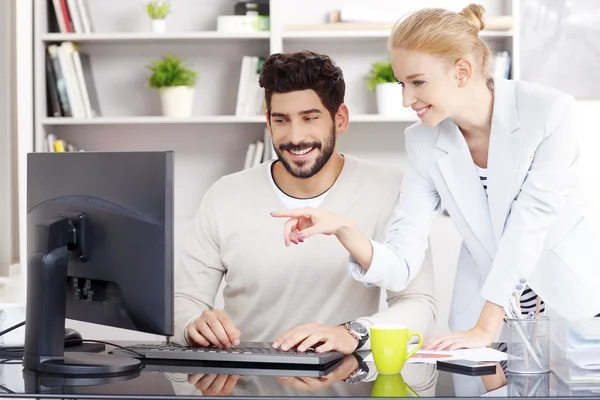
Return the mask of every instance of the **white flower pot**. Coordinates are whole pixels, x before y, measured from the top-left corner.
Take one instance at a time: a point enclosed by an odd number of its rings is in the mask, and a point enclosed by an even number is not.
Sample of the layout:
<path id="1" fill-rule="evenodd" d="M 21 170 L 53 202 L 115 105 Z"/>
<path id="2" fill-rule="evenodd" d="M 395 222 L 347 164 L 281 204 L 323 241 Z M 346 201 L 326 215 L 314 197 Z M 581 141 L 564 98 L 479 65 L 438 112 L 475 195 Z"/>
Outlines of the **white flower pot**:
<path id="1" fill-rule="evenodd" d="M 163 115 L 166 117 L 185 118 L 190 117 L 192 113 L 195 89 L 194 87 L 182 86 L 176 86 L 178 87 L 160 88 L 159 90 Z"/>
<path id="2" fill-rule="evenodd" d="M 164 33 L 166 30 L 166 20 L 164 19 L 153 19 L 152 22 L 152 32 L 155 33 Z"/>
<path id="3" fill-rule="evenodd" d="M 417 118 L 415 112 L 410 107 L 406 108 L 403 105 L 402 87 L 399 83 L 382 83 L 377 85 L 375 90 L 376 92 L 376 98 L 378 114 L 380 115 L 403 118 Z"/>

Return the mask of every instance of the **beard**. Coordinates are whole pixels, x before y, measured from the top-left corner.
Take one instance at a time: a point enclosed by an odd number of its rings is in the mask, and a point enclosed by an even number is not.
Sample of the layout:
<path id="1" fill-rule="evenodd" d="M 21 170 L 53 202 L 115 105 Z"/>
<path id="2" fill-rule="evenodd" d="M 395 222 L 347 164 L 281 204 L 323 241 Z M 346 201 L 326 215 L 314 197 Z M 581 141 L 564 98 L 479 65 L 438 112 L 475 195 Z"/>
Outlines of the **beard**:
<path id="1" fill-rule="evenodd" d="M 316 175 L 326 164 L 334 152 L 336 141 L 336 135 L 335 126 L 333 126 L 328 140 L 323 144 L 317 141 L 309 142 L 303 142 L 296 144 L 292 144 L 291 142 L 283 143 L 274 148 L 278 158 L 282 163 L 285 169 L 293 176 L 297 178 L 306 179 Z M 289 160 L 284 155 L 284 150 L 299 151 L 313 147 L 316 150 L 320 150 L 320 154 L 314 160 Z"/>

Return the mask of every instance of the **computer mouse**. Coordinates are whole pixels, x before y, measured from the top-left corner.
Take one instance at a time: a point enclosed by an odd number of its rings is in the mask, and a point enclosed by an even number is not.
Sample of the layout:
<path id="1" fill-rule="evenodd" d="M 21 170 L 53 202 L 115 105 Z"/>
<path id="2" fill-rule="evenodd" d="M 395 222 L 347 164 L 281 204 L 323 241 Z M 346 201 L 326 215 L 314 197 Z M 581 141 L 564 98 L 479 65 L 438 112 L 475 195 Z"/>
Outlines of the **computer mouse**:
<path id="1" fill-rule="evenodd" d="M 79 345 L 83 344 L 83 340 L 82 336 L 77 330 L 69 328 L 65 328 L 65 347 L 79 346 Z"/>

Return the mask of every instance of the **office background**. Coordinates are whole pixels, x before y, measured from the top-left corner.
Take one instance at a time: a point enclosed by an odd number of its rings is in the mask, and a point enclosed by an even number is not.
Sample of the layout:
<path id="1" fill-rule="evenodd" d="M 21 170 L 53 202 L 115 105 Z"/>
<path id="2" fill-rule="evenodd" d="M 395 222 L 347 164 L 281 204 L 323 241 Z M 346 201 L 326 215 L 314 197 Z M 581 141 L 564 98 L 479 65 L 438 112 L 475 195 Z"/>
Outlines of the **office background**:
<path id="1" fill-rule="evenodd" d="M 443 6 L 457 11 L 472 1 L 460 0 L 370 0 L 334 0 L 270 0 L 270 31 L 217 33 L 217 16 L 233 14 L 234 0 L 173 0 L 164 33 L 153 33 L 144 0 L 90 0 L 67 2 L 85 5 L 91 32 L 53 33 L 47 17 L 55 11 L 52 0 L 7 0 L 0 3 L 0 120 L 3 125 L 0 136 L 0 272 L 3 301 L 21 301 L 26 277 L 25 260 L 26 152 L 49 150 L 49 137 L 82 150 L 175 150 L 176 156 L 175 209 L 175 233 L 176 255 L 190 230 L 193 216 L 207 187 L 223 175 L 244 169 L 249 148 L 261 141 L 269 149 L 264 134 L 264 118 L 259 115 L 260 106 L 248 111 L 238 105 L 244 57 L 265 57 L 274 52 L 309 49 L 330 54 L 345 72 L 351 121 L 349 132 L 338 139 L 341 151 L 395 167 L 403 167 L 405 160 L 403 129 L 415 120 L 413 115 L 390 116 L 378 114 L 376 94 L 366 88 L 366 78 L 372 63 L 386 59 L 386 31 L 366 25 L 362 29 L 342 30 L 324 26 L 334 10 L 346 10 L 348 17 L 367 6 L 386 15 L 398 15 L 424 6 Z M 579 123 L 590 193 L 597 199 L 600 194 L 593 183 L 600 178 L 598 157 L 600 129 L 596 120 L 600 112 L 600 62 L 600 2 L 594 0 L 481 0 L 491 21 L 503 25 L 509 20 L 510 28 L 481 32 L 497 52 L 509 54 L 511 77 L 543 83 L 571 93 L 579 99 Z M 48 115 L 46 57 L 50 44 L 74 43 L 81 57 L 85 80 L 93 79 L 96 88 L 87 95 L 98 99 L 96 116 L 65 117 Z M 163 117 L 158 92 L 146 86 L 149 72 L 144 66 L 168 53 L 179 55 L 199 73 L 191 117 Z M 460 239 L 451 221 L 442 215 L 436 223 L 432 237 L 436 286 L 440 307 L 438 330 L 444 332 Z M 68 321 L 86 337 L 123 338 L 148 338 L 148 335 Z"/>

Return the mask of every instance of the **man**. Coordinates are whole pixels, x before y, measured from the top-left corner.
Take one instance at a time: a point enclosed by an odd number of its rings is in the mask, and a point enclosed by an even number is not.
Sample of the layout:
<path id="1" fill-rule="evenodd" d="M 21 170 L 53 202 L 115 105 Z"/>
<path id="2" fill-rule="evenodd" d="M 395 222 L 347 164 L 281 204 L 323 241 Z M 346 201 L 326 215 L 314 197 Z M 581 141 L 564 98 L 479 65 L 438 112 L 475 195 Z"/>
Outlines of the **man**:
<path id="1" fill-rule="evenodd" d="M 379 312 L 381 288 L 365 286 L 348 276 L 348 253 L 335 238 L 324 236 L 315 237 L 301 246 L 286 247 L 281 239 L 284 221 L 270 216 L 270 212 L 281 209 L 311 206 L 334 210 L 350 217 L 373 239 L 382 240 L 398 199 L 401 180 L 399 172 L 337 152 L 336 138 L 348 128 L 348 109 L 344 103 L 345 85 L 342 71 L 326 56 L 310 52 L 273 54 L 264 63 L 259 82 L 265 90 L 268 127 L 278 159 L 219 179 L 205 194 L 195 220 L 194 232 L 181 257 L 175 276 L 175 341 L 183 344 L 233 346 L 241 342 L 268 341 L 285 351 L 296 346 L 300 352 L 321 341 L 316 351 L 336 350 L 346 354 L 369 349 L 368 327 L 378 323 L 402 324 L 427 336 L 434 326 L 436 307 L 433 292 L 433 272 L 429 253 L 419 274 L 405 291 L 387 293 L 388 308 Z M 224 290 L 224 310 L 213 310 L 216 295 L 223 277 L 226 283 Z"/>

